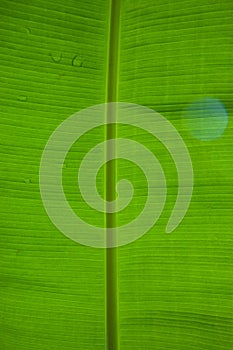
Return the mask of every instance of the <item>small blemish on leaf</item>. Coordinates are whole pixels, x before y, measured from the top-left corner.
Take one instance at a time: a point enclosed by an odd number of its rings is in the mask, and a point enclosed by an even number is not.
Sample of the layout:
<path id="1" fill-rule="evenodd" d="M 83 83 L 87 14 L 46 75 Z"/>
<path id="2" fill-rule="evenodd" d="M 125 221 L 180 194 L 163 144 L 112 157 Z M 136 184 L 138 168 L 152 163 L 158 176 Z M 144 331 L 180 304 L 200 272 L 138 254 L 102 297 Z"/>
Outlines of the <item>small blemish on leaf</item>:
<path id="1" fill-rule="evenodd" d="M 83 66 L 83 62 L 78 55 L 75 55 L 72 60 L 72 66 L 81 67 Z"/>
<path id="2" fill-rule="evenodd" d="M 31 35 L 32 32 L 30 27 L 25 27 L 26 31 L 28 35 Z"/>
<path id="3" fill-rule="evenodd" d="M 23 95 L 19 95 L 21 96 L 18 96 L 18 100 L 22 102 L 23 102 L 27 101 L 27 96 Z"/>
<path id="4" fill-rule="evenodd" d="M 23 181 L 27 184 L 31 184 L 32 182 L 32 180 L 30 179 L 26 179 Z"/>
<path id="5" fill-rule="evenodd" d="M 50 55 L 51 58 L 54 63 L 59 63 L 62 59 L 62 53 L 60 52 L 51 52 Z"/>

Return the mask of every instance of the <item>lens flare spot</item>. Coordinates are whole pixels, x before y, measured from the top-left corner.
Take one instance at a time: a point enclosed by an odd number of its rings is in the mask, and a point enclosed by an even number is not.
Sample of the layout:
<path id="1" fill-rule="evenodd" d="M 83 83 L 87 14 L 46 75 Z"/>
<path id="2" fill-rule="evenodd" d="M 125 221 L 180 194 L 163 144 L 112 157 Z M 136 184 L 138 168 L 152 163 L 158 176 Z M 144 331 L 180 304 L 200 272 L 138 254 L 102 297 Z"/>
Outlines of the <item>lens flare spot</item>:
<path id="1" fill-rule="evenodd" d="M 223 135 L 228 123 L 228 115 L 225 107 L 221 101 L 217 99 L 213 98 L 206 97 L 193 102 L 189 105 L 184 114 L 184 121 L 186 126 L 192 135 L 194 137 L 202 141 L 207 141 L 219 138 Z"/>

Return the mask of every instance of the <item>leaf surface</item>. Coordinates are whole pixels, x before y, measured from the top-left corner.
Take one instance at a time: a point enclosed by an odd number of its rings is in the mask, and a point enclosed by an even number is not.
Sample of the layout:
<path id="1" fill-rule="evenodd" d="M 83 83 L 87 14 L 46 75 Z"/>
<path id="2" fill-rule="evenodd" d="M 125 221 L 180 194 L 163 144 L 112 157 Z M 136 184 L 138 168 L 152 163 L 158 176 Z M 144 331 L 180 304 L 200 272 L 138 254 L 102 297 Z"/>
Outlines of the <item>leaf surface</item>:
<path id="1" fill-rule="evenodd" d="M 0 21 L 1 141 L 2 172 L 1 177 L 1 321 L 1 348 L 5 350 L 105 349 L 107 338 L 109 350 L 156 349 L 171 350 L 223 350 L 232 348 L 232 208 L 232 62 L 232 1 L 146 1 L 138 0 L 112 1 L 88 1 L 2 0 L 0 6 Z M 168 119 L 181 135 L 190 153 L 194 171 L 194 189 L 189 211 L 178 228 L 172 234 L 166 234 L 165 229 L 177 195 L 177 172 L 170 156 L 161 143 L 136 128 L 121 127 L 117 129 L 118 136 L 133 139 L 146 145 L 155 154 L 163 165 L 168 187 L 167 200 L 163 213 L 154 227 L 138 241 L 111 251 L 83 246 L 68 239 L 51 223 L 42 204 L 39 187 L 39 169 L 42 152 L 50 135 L 62 121 L 79 110 L 112 100 L 134 103 L 152 108 Z M 184 121 L 185 112 L 192 102 L 205 97 L 219 99 L 228 111 L 229 123 L 223 135 L 210 141 L 202 141 L 194 138 Z M 145 201 L 146 177 L 133 165 L 119 160 L 117 171 L 119 177 L 130 179 L 135 189 L 135 196 L 129 207 L 117 216 L 117 222 L 122 225 L 137 215 Z M 73 184 L 76 178 L 77 150 L 74 146 L 66 160 L 64 187 L 73 209 L 78 211 L 80 198 Z M 80 152 L 84 154 L 91 145 L 100 141 L 104 131 L 100 128 L 82 140 Z M 88 221 L 101 223 L 102 218 L 82 204 L 82 215 Z M 104 176 L 99 175 L 98 182 L 101 192 Z M 111 17 L 111 10 L 114 6 L 119 16 Z M 106 311 L 110 305 L 114 306 L 106 320 Z"/>

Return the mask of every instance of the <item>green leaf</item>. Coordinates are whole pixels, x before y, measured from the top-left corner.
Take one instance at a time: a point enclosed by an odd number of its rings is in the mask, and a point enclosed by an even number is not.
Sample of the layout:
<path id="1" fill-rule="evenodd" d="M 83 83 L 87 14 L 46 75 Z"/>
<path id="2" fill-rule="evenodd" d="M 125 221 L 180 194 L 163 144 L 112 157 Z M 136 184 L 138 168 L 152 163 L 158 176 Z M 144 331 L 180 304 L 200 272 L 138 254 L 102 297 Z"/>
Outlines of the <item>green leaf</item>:
<path id="1" fill-rule="evenodd" d="M 144 349 L 179 350 L 223 350 L 232 348 L 233 311 L 232 306 L 232 176 L 233 172 L 232 153 L 232 12 L 233 6 L 230 0 L 202 1 L 192 0 L 188 1 L 96 0 L 57 0 L 2 0 L 0 6 L 0 21 L 1 141 L 2 172 L 1 180 L 1 311 L 0 348 L 4 350 L 70 350 L 74 349 L 87 350 L 97 349 L 120 350 Z M 140 239 L 126 246 L 110 249 L 97 249 L 81 245 L 65 237 L 49 220 L 40 196 L 39 179 L 40 160 L 47 141 L 54 130 L 71 115 L 85 108 L 110 101 L 134 103 L 148 107 L 162 114 L 179 132 L 188 148 L 193 163 L 194 177 L 193 197 L 188 211 L 181 224 L 169 235 L 165 230 L 178 193 L 177 170 L 163 144 L 144 131 L 134 128 L 114 125 L 107 129 L 106 138 L 117 137 L 130 138 L 145 145 L 156 155 L 163 166 L 167 181 L 167 200 L 163 213 L 154 227 Z M 106 165 L 98 175 L 97 184 L 100 194 L 107 187 L 106 197 L 115 198 L 115 181 L 124 178 L 130 180 L 135 189 L 134 197 L 128 208 L 117 215 L 105 216 L 109 226 L 126 223 L 136 217 L 144 204 L 147 193 L 144 176 L 138 167 L 129 162 L 120 160 Z M 192 118 L 193 103 L 207 98 L 221 101 L 230 121 L 219 137 L 204 141 L 197 137 L 199 129 L 190 130 L 185 118 Z M 84 203 L 73 184 L 76 179 L 77 149 L 75 144 L 66 159 L 64 171 L 64 186 L 68 200 L 76 213 L 81 205 L 83 219 L 101 226 L 103 216 L 99 216 Z M 79 150 L 82 155 L 104 136 L 103 127 L 83 136 Z M 206 127 L 214 128 L 211 118 Z"/>

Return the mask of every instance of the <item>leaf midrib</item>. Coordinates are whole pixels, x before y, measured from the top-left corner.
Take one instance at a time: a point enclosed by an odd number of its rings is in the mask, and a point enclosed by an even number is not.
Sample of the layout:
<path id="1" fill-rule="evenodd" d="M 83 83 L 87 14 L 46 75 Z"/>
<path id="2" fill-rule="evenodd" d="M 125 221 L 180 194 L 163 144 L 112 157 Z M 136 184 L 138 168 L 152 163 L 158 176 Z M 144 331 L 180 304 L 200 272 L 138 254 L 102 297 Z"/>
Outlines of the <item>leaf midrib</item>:
<path id="1" fill-rule="evenodd" d="M 117 266 L 117 248 L 106 248 L 106 338 L 106 350 L 119 350 L 118 313 L 118 289 Z M 110 13 L 109 39 L 108 48 L 108 60 L 107 65 L 108 69 L 106 85 L 106 102 L 117 102 L 118 96 L 119 51 L 120 25 L 120 0 L 111 0 Z M 115 191 L 114 192 L 117 169 L 116 166 L 116 162 L 106 162 L 105 185 L 105 196 L 106 200 L 113 200 Z M 112 110 L 107 109 L 106 123 L 106 130 L 105 139 L 115 139 L 117 134 L 116 124 L 108 124 L 109 119 L 112 118 Z M 106 213 L 105 217 L 106 231 L 106 241 L 108 241 L 108 227 L 112 227 L 115 226 L 116 220 L 116 215 L 110 215 Z M 115 158 L 115 147 L 106 149 L 106 155 Z M 114 113 L 114 120 L 116 123 L 116 116 Z"/>

